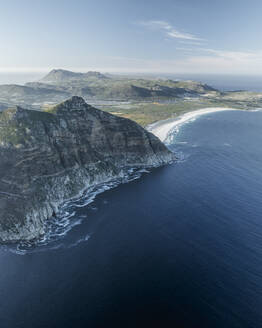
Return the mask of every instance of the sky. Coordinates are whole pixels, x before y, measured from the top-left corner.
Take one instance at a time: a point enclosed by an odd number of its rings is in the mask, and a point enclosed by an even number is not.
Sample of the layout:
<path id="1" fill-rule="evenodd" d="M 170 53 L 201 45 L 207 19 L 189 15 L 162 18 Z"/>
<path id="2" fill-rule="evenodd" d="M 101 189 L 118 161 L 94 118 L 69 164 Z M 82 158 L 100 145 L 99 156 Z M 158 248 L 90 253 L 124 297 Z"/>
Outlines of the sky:
<path id="1" fill-rule="evenodd" d="M 46 72 L 54 68 L 60 68 L 78 71 L 98 70 L 102 72 L 135 73 L 158 73 L 235 74 L 262 75 L 262 44 L 261 40 L 262 22 L 261 16 L 262 8 L 261 0 L 160 0 L 63 0 L 0 0 L 0 72 Z"/>

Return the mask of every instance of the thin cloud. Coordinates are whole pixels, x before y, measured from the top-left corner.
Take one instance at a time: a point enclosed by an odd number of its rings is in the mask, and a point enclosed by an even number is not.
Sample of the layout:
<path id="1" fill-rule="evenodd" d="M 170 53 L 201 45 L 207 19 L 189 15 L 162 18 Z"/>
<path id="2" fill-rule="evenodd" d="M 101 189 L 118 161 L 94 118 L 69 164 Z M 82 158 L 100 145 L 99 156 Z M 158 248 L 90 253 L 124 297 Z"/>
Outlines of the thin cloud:
<path id="1" fill-rule="evenodd" d="M 179 40 L 178 42 L 185 45 L 199 46 L 203 46 L 203 43 L 208 41 L 203 40 L 201 42 L 199 41 L 197 41 L 183 40 Z"/>
<path id="2" fill-rule="evenodd" d="M 262 50 L 258 51 L 234 51 L 224 50 L 206 49 L 180 48 L 178 46 L 177 51 L 185 52 L 185 56 L 168 60 L 132 58 L 121 57 L 111 58 L 114 62 L 114 71 L 123 72 L 146 73 L 185 73 L 208 74 L 212 73 L 217 74 L 251 74 L 258 75 L 262 74 Z"/>
<path id="3" fill-rule="evenodd" d="M 176 47 L 176 50 L 190 52 L 195 52 L 195 49 L 191 48 L 180 47 Z"/>
<path id="4" fill-rule="evenodd" d="M 219 57 L 230 60 L 242 61 L 243 60 L 255 60 L 262 59 L 262 55 L 261 51 L 256 52 L 246 51 L 238 51 L 218 50 L 205 48 L 201 48 L 201 50 L 210 54 L 211 55 Z"/>
<path id="5" fill-rule="evenodd" d="M 222 49 L 200 48 L 195 48 L 176 47 L 177 52 L 181 52 L 177 58 L 175 58 L 178 53 L 174 53 L 174 58 L 166 60 L 164 59 L 147 59 L 130 57 L 112 56 L 102 56 L 97 58 L 96 62 L 89 63 L 89 67 L 62 67 L 65 69 L 84 72 L 90 70 L 94 70 L 103 72 L 118 73 L 159 73 L 178 74 L 182 73 L 211 74 L 233 74 L 262 75 L 262 50 L 252 51 L 234 51 Z M 45 72 L 52 69 L 49 67 L 23 67 L 19 68 L 15 67 L 6 67 L 0 67 L 0 72 Z"/>
<path id="6" fill-rule="evenodd" d="M 168 22 L 159 20 L 151 20 L 153 21 L 149 21 L 141 22 L 140 25 L 142 25 L 148 28 L 153 29 L 162 30 L 165 34 L 167 36 L 171 38 L 178 39 L 196 41 L 204 41 L 204 39 L 198 37 L 192 34 L 179 31 L 170 24 Z"/>

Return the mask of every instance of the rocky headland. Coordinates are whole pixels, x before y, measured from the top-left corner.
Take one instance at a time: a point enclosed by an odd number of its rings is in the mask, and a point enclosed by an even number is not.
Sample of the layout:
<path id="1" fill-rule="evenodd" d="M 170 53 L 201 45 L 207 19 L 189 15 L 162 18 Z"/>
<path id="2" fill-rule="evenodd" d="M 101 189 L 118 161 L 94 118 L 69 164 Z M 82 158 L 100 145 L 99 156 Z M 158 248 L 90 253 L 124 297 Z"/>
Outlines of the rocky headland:
<path id="1" fill-rule="evenodd" d="M 97 109 L 89 105 L 80 97 L 72 97 L 72 98 L 46 111 L 27 110 L 20 107 L 4 110 L 0 115 L 0 242 L 14 242 L 22 240 L 32 240 L 38 238 L 45 233 L 45 224 L 57 211 L 60 205 L 68 199 L 77 195 L 83 190 L 96 184 L 105 182 L 122 175 L 129 167 L 144 168 L 156 167 L 174 161 L 174 156 L 159 139 L 131 120 L 115 116 Z"/>

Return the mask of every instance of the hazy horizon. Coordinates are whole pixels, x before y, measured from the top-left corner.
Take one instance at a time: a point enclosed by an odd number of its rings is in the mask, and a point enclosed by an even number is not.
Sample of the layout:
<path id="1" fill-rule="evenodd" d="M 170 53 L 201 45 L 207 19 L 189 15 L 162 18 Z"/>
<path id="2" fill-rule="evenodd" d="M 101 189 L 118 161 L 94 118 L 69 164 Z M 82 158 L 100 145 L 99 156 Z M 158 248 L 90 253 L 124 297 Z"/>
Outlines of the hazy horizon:
<path id="1" fill-rule="evenodd" d="M 248 75 L 218 74 L 208 74 L 186 73 L 182 74 L 162 73 L 122 73 L 114 72 L 109 74 L 111 74 L 116 76 L 146 78 L 163 78 L 183 80 L 191 80 L 198 81 L 204 83 L 221 91 L 228 91 L 245 90 L 257 92 L 262 92 L 262 75 Z M 45 72 L 16 72 L 6 73 L 0 72 L 0 85 L 13 84 L 24 85 L 29 82 L 35 82 L 39 80 L 51 71 L 50 70 Z M 84 70 L 81 72 L 86 72 L 89 70 Z M 104 74 L 109 73 L 101 71 Z"/>

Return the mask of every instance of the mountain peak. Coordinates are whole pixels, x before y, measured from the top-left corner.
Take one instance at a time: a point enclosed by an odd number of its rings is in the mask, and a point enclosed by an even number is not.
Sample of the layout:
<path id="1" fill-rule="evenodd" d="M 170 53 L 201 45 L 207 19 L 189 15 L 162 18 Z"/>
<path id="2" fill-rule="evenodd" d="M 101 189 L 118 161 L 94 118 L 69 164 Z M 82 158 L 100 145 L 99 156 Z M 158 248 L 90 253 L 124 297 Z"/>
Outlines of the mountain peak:
<path id="1" fill-rule="evenodd" d="M 53 83 L 70 81 L 75 80 L 85 80 L 89 78 L 105 79 L 109 79 L 107 77 L 101 73 L 96 71 L 89 71 L 85 73 L 77 72 L 73 72 L 68 70 L 60 69 L 53 69 L 44 77 L 39 81 L 44 82 L 49 82 Z"/>
<path id="2" fill-rule="evenodd" d="M 86 103 L 84 99 L 82 97 L 76 96 L 74 96 L 69 99 L 61 103 L 54 107 L 56 113 L 59 114 L 63 115 L 67 113 L 71 113 L 75 111 L 81 111 L 89 109 L 92 110 L 92 109 L 95 110 L 93 107 Z"/>
<path id="3" fill-rule="evenodd" d="M 86 106 L 89 106 L 82 97 L 76 96 L 74 96 L 59 105 L 72 110 L 79 109 L 81 109 Z"/>

